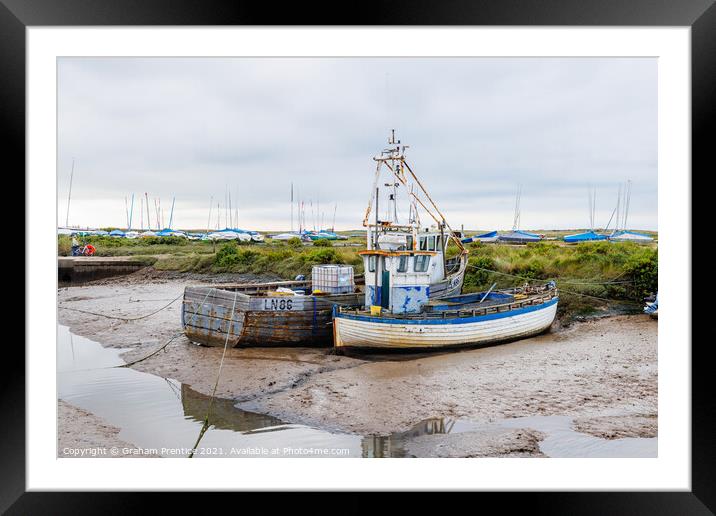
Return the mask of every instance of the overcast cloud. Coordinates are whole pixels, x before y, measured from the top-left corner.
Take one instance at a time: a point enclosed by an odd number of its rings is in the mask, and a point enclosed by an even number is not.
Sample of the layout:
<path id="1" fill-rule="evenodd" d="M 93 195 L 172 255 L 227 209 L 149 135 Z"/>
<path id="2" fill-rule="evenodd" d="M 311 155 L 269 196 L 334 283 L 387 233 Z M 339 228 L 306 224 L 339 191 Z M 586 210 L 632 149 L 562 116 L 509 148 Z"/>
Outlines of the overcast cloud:
<path id="1" fill-rule="evenodd" d="M 511 228 L 516 187 L 522 183 L 522 229 L 584 228 L 589 224 L 587 189 L 590 183 L 597 191 L 596 226 L 605 226 L 616 204 L 618 183 L 633 180 L 629 227 L 657 230 L 657 60 L 652 58 L 372 58 L 368 59 L 126 58 L 64 58 L 59 60 L 58 220 L 64 224 L 72 158 L 75 166 L 69 222 L 73 225 L 126 226 L 125 196 L 149 194 L 150 202 L 160 196 L 167 218 L 172 197 L 176 197 L 174 228 L 206 228 L 210 198 L 215 197 L 211 226 L 216 226 L 216 202 L 223 204 L 227 184 L 240 210 L 239 228 L 288 231 L 290 224 L 290 183 L 302 200 L 319 202 L 328 227 L 337 204 L 336 229 L 360 228 L 374 172 L 372 157 L 384 148 L 391 127 L 409 148 L 410 162 L 453 227 L 493 230 Z M 134 225 L 140 220 L 135 206 Z"/>

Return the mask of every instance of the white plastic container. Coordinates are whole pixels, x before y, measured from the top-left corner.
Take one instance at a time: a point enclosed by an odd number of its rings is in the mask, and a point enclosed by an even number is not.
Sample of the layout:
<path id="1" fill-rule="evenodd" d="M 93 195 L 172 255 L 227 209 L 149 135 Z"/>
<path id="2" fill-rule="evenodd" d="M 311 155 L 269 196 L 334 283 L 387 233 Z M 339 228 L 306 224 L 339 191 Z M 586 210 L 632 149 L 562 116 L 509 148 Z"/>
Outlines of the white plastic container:
<path id="1" fill-rule="evenodd" d="M 344 265 L 319 265 L 312 268 L 312 287 L 313 291 L 317 290 L 321 292 L 334 294 L 351 293 L 355 291 L 354 274 L 353 267 Z"/>

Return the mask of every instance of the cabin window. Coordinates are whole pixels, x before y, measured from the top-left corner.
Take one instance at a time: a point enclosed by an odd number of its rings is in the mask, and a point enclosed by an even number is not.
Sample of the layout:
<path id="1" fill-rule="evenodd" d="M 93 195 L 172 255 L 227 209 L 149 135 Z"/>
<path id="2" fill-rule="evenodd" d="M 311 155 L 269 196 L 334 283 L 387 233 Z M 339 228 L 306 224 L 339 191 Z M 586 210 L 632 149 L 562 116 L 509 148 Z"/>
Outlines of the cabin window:
<path id="1" fill-rule="evenodd" d="M 406 246 L 407 250 L 413 250 L 413 239 L 412 235 L 406 237 Z"/>
<path id="2" fill-rule="evenodd" d="M 439 235 L 436 240 L 436 246 L 437 250 L 442 250 L 441 243 L 441 236 Z"/>
<path id="3" fill-rule="evenodd" d="M 415 256 L 415 260 L 414 271 L 417 272 L 426 272 L 430 261 L 430 255 L 419 255 Z"/>
<path id="4" fill-rule="evenodd" d="M 427 250 L 427 237 L 420 237 L 419 244 L 419 250 L 423 251 Z"/>
<path id="5" fill-rule="evenodd" d="M 435 251 L 436 249 L 436 237 L 434 236 L 430 236 L 428 239 L 428 250 L 431 251 Z"/>
<path id="6" fill-rule="evenodd" d="M 375 272 L 376 268 L 376 256 L 371 254 L 368 258 L 368 268 L 369 272 Z"/>
<path id="7" fill-rule="evenodd" d="M 410 258 L 406 255 L 402 255 L 401 257 L 400 255 L 399 263 L 397 268 L 397 272 L 401 272 L 402 273 L 407 272 L 408 268 L 408 258 Z"/>

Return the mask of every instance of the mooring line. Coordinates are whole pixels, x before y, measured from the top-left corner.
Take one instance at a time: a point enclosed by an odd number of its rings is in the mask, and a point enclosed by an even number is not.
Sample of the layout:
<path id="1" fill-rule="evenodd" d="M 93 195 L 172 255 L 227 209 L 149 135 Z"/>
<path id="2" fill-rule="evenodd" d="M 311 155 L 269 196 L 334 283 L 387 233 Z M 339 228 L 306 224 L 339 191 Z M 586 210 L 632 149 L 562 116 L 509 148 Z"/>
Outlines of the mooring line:
<path id="1" fill-rule="evenodd" d="M 147 318 L 154 315 L 167 308 L 183 296 L 183 292 L 167 304 L 160 308 L 155 311 L 145 315 L 137 317 L 127 317 L 115 316 L 74 308 L 68 307 L 61 305 L 57 307 L 65 310 L 73 311 L 112 319 L 127 321 L 127 322 L 139 320 Z"/>
<path id="2" fill-rule="evenodd" d="M 235 309 L 238 293 L 236 290 L 231 312 L 231 319 L 229 320 L 228 329 L 225 341 L 224 349 L 222 355 L 214 387 L 209 402 L 206 415 L 200 432 L 196 442 L 192 448 L 188 458 L 193 458 L 194 452 L 197 448 L 198 445 L 209 426 L 209 420 L 220 378 L 227 349 L 229 339 L 232 329 L 232 324 L 234 320 Z"/>
<path id="3" fill-rule="evenodd" d="M 175 339 L 183 334 L 183 331 L 178 333 L 173 336 L 159 348 L 145 357 L 136 360 L 128 363 L 115 366 L 112 368 L 123 367 L 129 367 L 133 365 L 143 361 L 155 355 L 164 349 Z M 202 307 L 208 298 L 215 288 L 211 287 L 207 293 L 201 304 Z M 190 323 L 193 323 L 195 319 L 199 312 L 195 312 L 191 318 Z"/>
<path id="4" fill-rule="evenodd" d="M 466 265 L 470 267 L 488 272 L 516 278 L 527 281 L 537 281 L 535 279 L 485 268 L 469 264 Z M 579 296 L 587 297 L 599 300 L 611 302 L 623 302 L 627 300 L 621 300 L 606 298 L 569 290 L 559 287 L 559 290 L 563 292 Z M 608 282 L 598 283 L 576 283 L 565 280 L 561 280 L 558 278 L 551 278 L 551 280 L 561 283 L 581 285 L 579 284 L 590 285 L 605 285 L 629 283 L 633 283 L 632 281 L 616 282 L 612 280 Z M 613 278 L 616 279 L 620 277 L 625 273 L 623 273 Z"/>

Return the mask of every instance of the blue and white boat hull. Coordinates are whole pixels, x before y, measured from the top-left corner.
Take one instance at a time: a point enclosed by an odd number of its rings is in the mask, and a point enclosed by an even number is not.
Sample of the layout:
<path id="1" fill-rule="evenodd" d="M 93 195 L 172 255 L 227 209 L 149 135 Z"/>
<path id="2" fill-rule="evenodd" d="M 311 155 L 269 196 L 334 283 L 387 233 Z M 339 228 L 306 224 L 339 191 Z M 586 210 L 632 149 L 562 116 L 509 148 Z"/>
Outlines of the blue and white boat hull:
<path id="1" fill-rule="evenodd" d="M 558 297 L 554 297 L 543 303 L 507 309 L 503 311 L 473 315 L 462 315 L 442 318 L 432 317 L 375 317 L 367 314 L 343 313 L 339 310 L 334 314 L 334 347 L 339 348 L 421 349 L 451 348 L 455 347 L 492 344 L 539 334 L 551 326 L 556 316 Z"/>

